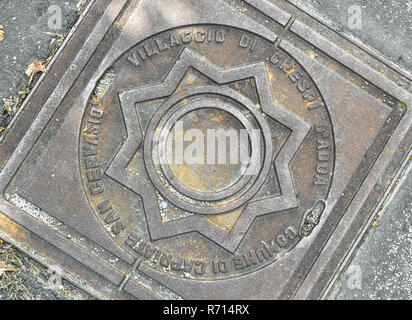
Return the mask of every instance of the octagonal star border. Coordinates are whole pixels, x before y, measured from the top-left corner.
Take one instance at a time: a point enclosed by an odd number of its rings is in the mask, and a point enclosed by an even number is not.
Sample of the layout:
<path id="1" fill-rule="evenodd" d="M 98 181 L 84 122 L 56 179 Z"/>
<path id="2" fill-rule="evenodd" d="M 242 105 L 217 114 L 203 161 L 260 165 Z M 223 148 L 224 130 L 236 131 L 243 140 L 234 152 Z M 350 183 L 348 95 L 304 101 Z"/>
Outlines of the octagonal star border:
<path id="1" fill-rule="evenodd" d="M 163 82 L 154 85 L 139 87 L 119 94 L 120 101 L 127 132 L 127 138 L 107 170 L 106 175 L 122 184 L 141 196 L 151 239 L 156 240 L 196 231 L 213 241 L 230 252 L 234 253 L 254 220 L 258 216 L 298 207 L 298 202 L 295 192 L 289 165 L 310 130 L 311 126 L 278 104 L 274 102 L 265 63 L 261 62 L 229 69 L 220 69 L 188 48 L 184 48 Z M 190 216 L 182 219 L 165 223 L 161 222 L 160 210 L 157 204 L 156 190 L 153 185 L 142 180 L 127 171 L 126 167 L 143 142 L 143 134 L 135 107 L 135 103 L 156 99 L 165 98 L 171 96 L 184 78 L 189 68 L 195 69 L 220 85 L 251 78 L 255 80 L 261 111 L 290 129 L 291 133 L 275 158 L 274 163 L 281 193 L 280 195 L 248 203 L 231 231 L 227 232 L 218 228 L 199 215 Z"/>

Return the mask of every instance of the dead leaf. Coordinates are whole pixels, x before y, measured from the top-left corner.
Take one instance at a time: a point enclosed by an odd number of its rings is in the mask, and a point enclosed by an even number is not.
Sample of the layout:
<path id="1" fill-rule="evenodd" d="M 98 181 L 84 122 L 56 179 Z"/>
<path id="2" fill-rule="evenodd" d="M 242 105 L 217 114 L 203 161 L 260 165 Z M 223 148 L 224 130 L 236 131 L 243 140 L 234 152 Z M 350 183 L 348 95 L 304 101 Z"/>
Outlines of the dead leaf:
<path id="1" fill-rule="evenodd" d="M 47 72 L 45 65 L 40 61 L 36 60 L 32 63 L 31 63 L 25 72 L 25 74 L 29 77 L 31 77 L 39 72 Z"/>
<path id="2" fill-rule="evenodd" d="M 0 267 L 0 279 L 1 277 L 5 272 L 9 272 L 16 271 L 14 268 L 10 267 Z"/>
<path id="3" fill-rule="evenodd" d="M 0 25 L 0 42 L 4 41 L 5 37 L 5 33 L 2 29 L 4 28 L 2 27 L 4 26 Z"/>

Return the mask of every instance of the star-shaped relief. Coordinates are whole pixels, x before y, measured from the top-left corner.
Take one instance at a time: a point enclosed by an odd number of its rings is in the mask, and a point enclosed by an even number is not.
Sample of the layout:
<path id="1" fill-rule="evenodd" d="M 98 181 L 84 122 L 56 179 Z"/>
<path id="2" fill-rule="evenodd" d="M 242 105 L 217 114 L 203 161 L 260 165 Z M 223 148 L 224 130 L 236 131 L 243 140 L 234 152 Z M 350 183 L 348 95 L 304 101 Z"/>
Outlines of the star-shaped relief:
<path id="1" fill-rule="evenodd" d="M 230 252 L 234 253 L 254 220 L 258 216 L 298 207 L 298 203 L 289 166 L 297 151 L 310 130 L 310 126 L 301 119 L 274 102 L 265 63 L 261 62 L 229 69 L 221 69 L 185 47 L 162 83 L 140 87 L 120 93 L 120 101 L 127 132 L 127 138 L 107 170 L 106 174 L 141 196 L 151 238 L 157 240 L 191 232 L 198 232 Z M 253 119 L 254 125 L 260 129 L 263 155 L 258 167 L 248 179 L 238 179 L 245 183 L 229 194 L 229 189 L 205 195 L 191 194 L 189 188 L 174 186 L 175 177 L 164 173 L 165 166 L 158 165 L 154 158 L 158 157 L 158 142 L 155 138 L 161 125 L 165 125 L 186 109 L 204 108 L 214 99 L 239 119 Z M 286 128 L 289 132 L 281 146 L 276 146 L 271 123 L 277 123 Z M 249 97 L 243 92 L 235 90 L 237 83 L 247 81 L 253 85 L 255 97 Z M 148 115 L 140 110 L 144 103 L 154 111 Z M 279 192 L 263 194 L 262 189 L 274 189 L 273 184 Z M 139 170 L 132 170 L 128 167 L 134 158 Z M 248 121 L 244 120 L 245 126 L 249 126 Z M 197 74 L 197 80 L 193 78 L 193 74 Z M 235 101 L 232 105 L 229 101 Z"/>

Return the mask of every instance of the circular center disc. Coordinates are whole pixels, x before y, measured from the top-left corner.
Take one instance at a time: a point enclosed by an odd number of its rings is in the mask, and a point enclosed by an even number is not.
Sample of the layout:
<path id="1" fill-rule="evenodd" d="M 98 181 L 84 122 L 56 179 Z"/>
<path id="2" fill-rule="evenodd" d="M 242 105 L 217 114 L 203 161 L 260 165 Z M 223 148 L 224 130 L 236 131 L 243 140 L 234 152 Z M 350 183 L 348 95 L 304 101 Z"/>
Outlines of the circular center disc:
<path id="1" fill-rule="evenodd" d="M 194 191 L 203 193 L 220 192 L 234 185 L 242 176 L 247 168 L 249 153 L 249 139 L 242 139 L 242 133 L 246 130 L 240 121 L 231 114 L 218 108 L 209 107 L 196 110 L 188 113 L 179 119 L 168 136 L 166 148 L 168 166 L 178 182 Z"/>

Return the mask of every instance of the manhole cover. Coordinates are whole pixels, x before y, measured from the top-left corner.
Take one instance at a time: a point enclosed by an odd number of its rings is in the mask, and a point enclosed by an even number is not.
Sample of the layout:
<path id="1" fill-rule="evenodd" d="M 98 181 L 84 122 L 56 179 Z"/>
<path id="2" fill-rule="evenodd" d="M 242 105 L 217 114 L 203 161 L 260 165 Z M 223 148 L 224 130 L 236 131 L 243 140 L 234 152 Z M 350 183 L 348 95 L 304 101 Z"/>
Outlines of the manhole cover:
<path id="1" fill-rule="evenodd" d="M 100 298 L 154 298 L 231 299 L 321 298 L 325 296 L 388 191 L 409 157 L 411 145 L 411 94 L 398 83 L 410 84 L 407 74 L 377 56 L 372 56 L 288 2 L 273 3 L 266 0 L 233 1 L 183 0 L 111 0 L 92 4 L 44 79 L 4 136 L 1 151 L 3 169 L 0 175 L 3 197 L 1 201 L 1 234 L 44 263 L 63 268 L 67 278 Z"/>

